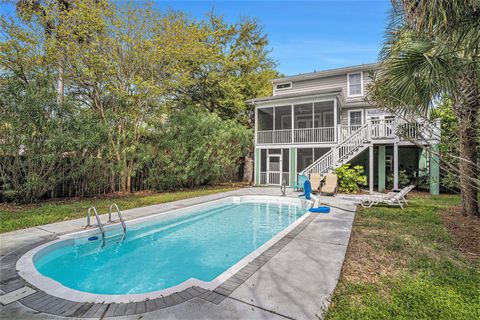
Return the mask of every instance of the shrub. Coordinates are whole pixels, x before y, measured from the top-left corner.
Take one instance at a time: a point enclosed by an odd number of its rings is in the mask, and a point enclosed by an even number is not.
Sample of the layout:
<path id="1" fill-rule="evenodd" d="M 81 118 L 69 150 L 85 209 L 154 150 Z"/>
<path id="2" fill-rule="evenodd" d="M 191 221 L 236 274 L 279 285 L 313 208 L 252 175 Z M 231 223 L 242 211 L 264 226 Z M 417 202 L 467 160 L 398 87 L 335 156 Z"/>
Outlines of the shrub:
<path id="1" fill-rule="evenodd" d="M 415 181 L 415 177 L 413 175 L 409 176 L 406 170 L 399 170 L 398 175 L 398 187 L 401 188 L 405 187 L 411 184 L 411 182 Z M 393 189 L 393 173 L 391 173 L 391 174 L 387 176 L 386 187 L 388 189 Z"/>
<path id="2" fill-rule="evenodd" d="M 359 191 L 361 186 L 365 186 L 367 183 L 367 178 L 364 173 L 364 169 L 362 165 L 357 165 L 350 169 L 351 164 L 345 164 L 335 170 L 338 177 L 339 192 L 354 193 Z"/>
<path id="3" fill-rule="evenodd" d="M 162 124 L 158 131 L 158 135 L 152 138 L 152 145 L 156 146 L 152 158 L 144 165 L 149 168 L 148 183 L 151 188 L 158 191 L 186 187 L 193 187 L 210 183 L 232 180 L 239 169 L 240 159 L 245 153 L 252 140 L 251 131 L 233 120 L 222 120 L 217 114 L 199 111 L 192 108 L 188 108 L 175 114 Z"/>

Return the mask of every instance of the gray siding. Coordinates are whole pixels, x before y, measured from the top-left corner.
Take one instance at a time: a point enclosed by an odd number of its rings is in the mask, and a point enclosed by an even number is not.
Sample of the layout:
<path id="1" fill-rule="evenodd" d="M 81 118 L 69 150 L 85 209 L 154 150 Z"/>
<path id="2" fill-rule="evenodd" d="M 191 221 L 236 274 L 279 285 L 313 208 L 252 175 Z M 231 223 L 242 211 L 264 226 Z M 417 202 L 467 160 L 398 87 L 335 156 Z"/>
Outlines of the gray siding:
<path id="1" fill-rule="evenodd" d="M 339 75 L 315 78 L 313 79 L 292 81 L 292 86 L 290 89 L 276 90 L 274 85 L 274 90 L 273 95 L 278 96 L 284 94 L 298 93 L 302 92 L 306 92 L 314 90 L 319 90 L 337 88 L 342 88 L 346 103 L 346 107 L 348 107 L 350 103 L 357 103 L 365 102 L 365 95 L 367 87 L 371 80 L 370 79 L 368 70 L 363 71 L 363 96 L 355 97 L 347 97 L 347 73 Z"/>

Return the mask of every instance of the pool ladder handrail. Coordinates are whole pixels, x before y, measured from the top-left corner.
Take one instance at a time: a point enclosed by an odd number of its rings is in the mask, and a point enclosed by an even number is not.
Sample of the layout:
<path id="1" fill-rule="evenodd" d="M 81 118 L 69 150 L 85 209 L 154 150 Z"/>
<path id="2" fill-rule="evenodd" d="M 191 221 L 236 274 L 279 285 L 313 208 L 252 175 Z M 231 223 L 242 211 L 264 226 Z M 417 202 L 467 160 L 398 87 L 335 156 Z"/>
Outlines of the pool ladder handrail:
<path id="1" fill-rule="evenodd" d="M 123 228 L 124 234 L 126 233 L 126 225 L 120 210 L 117 204 L 116 203 L 112 203 L 109 208 L 109 217 L 108 222 L 112 223 L 114 221 L 111 219 L 112 213 L 112 208 L 115 207 L 117 212 L 118 216 Z"/>
<path id="2" fill-rule="evenodd" d="M 105 238 L 105 235 L 104 228 L 101 222 L 100 218 L 96 209 L 94 206 L 92 206 L 88 209 L 87 214 L 87 227 L 90 227 L 91 225 L 90 221 L 91 211 L 93 209 L 97 222 L 99 228 L 102 234 L 102 238 Z"/>

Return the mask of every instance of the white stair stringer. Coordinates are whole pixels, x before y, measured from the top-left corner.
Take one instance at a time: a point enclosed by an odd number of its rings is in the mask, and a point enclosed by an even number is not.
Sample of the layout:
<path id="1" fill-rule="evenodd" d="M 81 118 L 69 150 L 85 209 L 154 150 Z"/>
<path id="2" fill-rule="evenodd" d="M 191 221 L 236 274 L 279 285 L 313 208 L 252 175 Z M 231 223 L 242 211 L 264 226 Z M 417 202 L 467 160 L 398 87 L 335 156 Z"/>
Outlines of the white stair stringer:
<path id="1" fill-rule="evenodd" d="M 364 124 L 343 141 L 337 145 L 302 171 L 300 174 L 308 177 L 310 173 L 319 173 L 323 176 L 330 171 L 335 169 L 347 163 L 358 155 L 368 147 L 371 143 L 370 132 L 368 124 Z"/>

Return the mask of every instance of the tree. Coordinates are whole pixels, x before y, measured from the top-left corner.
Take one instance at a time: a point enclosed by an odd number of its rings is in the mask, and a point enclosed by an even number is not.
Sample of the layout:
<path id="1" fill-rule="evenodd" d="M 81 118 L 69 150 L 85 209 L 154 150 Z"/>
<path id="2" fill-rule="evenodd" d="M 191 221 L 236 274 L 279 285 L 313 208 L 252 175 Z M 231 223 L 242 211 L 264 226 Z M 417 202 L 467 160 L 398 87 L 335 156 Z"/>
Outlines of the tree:
<path id="1" fill-rule="evenodd" d="M 400 112 L 413 115 L 426 116 L 435 106 L 441 97 L 449 97 L 453 102 L 453 108 L 459 127 L 460 186 L 462 199 L 462 214 L 480 217 L 478 198 L 479 187 L 477 178 L 479 173 L 477 147 L 478 142 L 477 131 L 480 106 L 480 0 L 441 0 L 437 1 L 393 0 L 392 20 L 387 31 L 387 38 L 380 56 L 380 70 L 373 78 L 373 82 L 369 89 L 369 99 L 391 112 Z"/>

